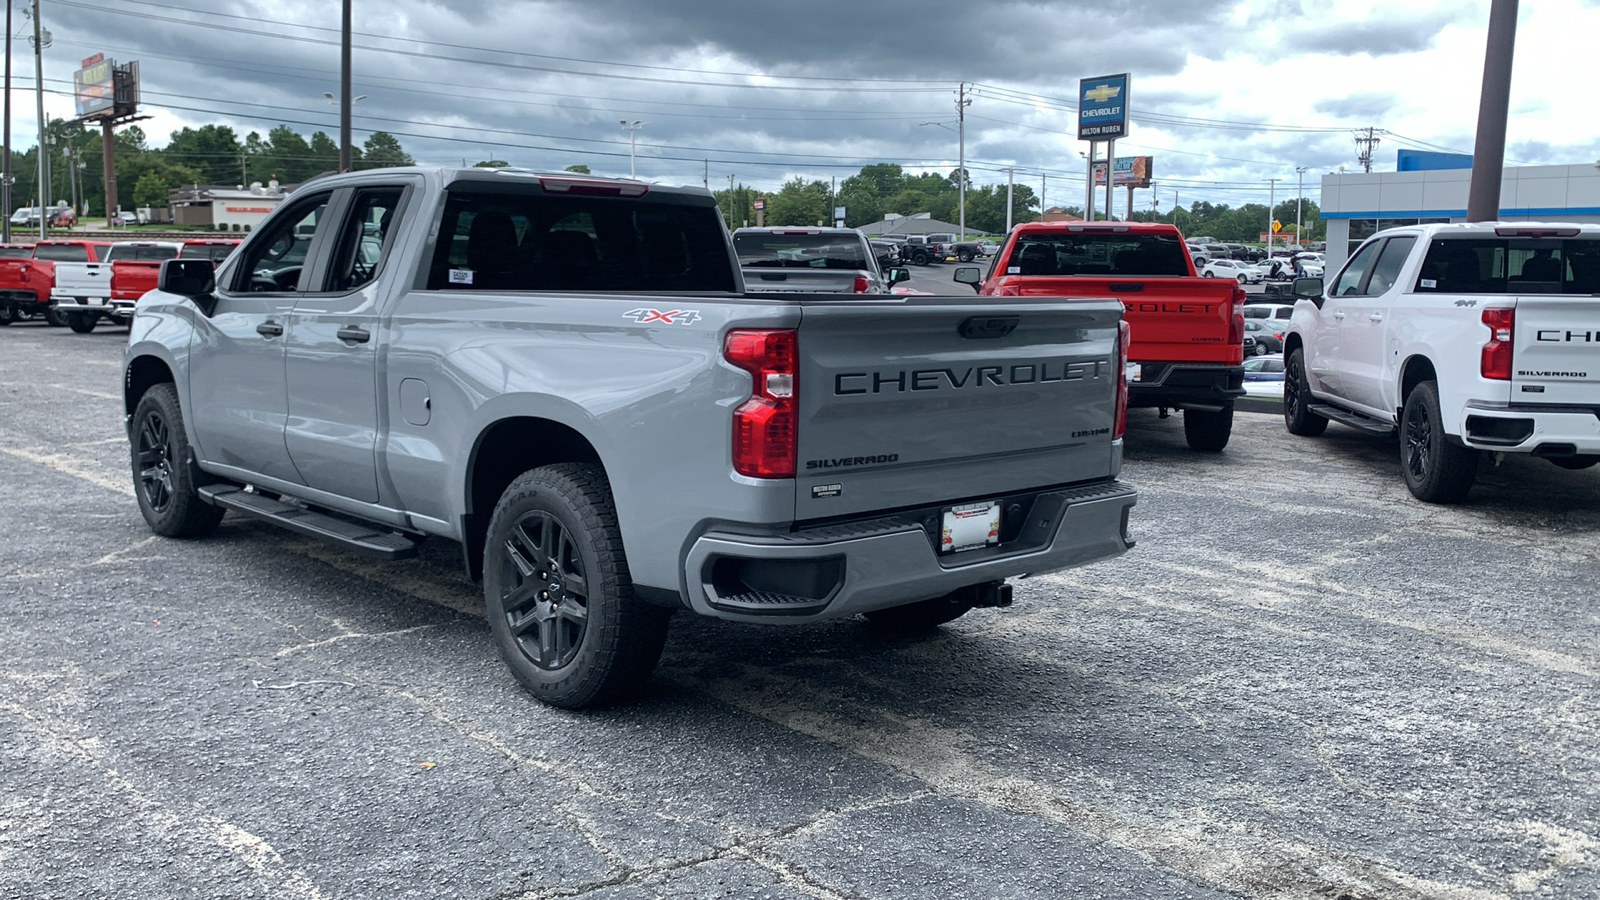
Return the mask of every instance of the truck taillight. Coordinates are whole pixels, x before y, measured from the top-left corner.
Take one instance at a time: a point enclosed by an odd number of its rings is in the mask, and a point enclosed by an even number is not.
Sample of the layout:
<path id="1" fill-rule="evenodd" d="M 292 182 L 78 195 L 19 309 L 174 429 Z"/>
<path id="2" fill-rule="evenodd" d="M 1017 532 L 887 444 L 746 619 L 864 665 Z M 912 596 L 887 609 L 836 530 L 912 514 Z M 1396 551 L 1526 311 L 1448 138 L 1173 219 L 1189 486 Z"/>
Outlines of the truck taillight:
<path id="1" fill-rule="evenodd" d="M 1489 308 L 1482 311 L 1481 322 L 1490 329 L 1490 337 L 1481 350 L 1480 370 L 1481 376 L 1489 379 L 1510 380 L 1512 370 L 1512 341 L 1514 333 L 1514 308 Z"/>
<path id="2" fill-rule="evenodd" d="M 1247 294 L 1243 288 L 1236 286 L 1233 290 L 1228 332 L 1228 340 L 1230 347 L 1238 348 L 1239 358 L 1234 362 L 1243 362 L 1242 354 L 1244 335 L 1244 316 L 1243 312 Z"/>
<path id="3" fill-rule="evenodd" d="M 1116 374 L 1116 383 L 1114 417 L 1112 432 L 1113 439 L 1121 437 L 1125 431 L 1128 400 L 1128 385 L 1127 374 L 1128 358 L 1131 341 L 1131 330 L 1127 320 L 1119 320 L 1118 327 L 1117 347 L 1114 362 Z"/>
<path id="4" fill-rule="evenodd" d="M 859 275 L 854 278 L 852 289 L 852 293 L 864 293 L 868 291 L 869 283 L 867 276 Z"/>
<path id="5" fill-rule="evenodd" d="M 733 412 L 733 465 L 738 474 L 758 478 L 791 478 L 795 475 L 798 365 L 797 333 L 795 329 L 731 330 L 725 339 L 724 356 L 730 363 L 752 374 L 751 397 Z"/>

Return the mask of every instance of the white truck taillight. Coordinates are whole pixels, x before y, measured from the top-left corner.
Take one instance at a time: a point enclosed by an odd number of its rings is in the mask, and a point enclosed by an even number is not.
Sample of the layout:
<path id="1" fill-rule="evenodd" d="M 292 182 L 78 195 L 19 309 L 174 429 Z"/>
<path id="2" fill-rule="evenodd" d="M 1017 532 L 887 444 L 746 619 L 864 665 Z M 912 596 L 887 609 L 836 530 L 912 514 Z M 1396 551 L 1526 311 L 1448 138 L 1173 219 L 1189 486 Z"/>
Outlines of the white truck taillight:
<path id="1" fill-rule="evenodd" d="M 1114 367 L 1116 374 L 1116 386 L 1112 435 L 1113 439 L 1122 437 L 1125 431 L 1128 400 L 1128 380 L 1127 373 L 1129 352 L 1131 341 L 1131 329 L 1126 320 L 1118 320 L 1118 330 L 1117 345 L 1114 362 Z"/>
<path id="2" fill-rule="evenodd" d="M 1490 329 L 1490 337 L 1481 350 L 1480 375 L 1486 379 L 1510 380 L 1512 371 L 1512 357 L 1515 308 L 1489 308 L 1482 311 L 1481 321 Z"/>
<path id="3" fill-rule="evenodd" d="M 756 478 L 791 478 L 795 476 L 798 366 L 797 333 L 796 329 L 731 330 L 725 338 L 724 358 L 752 375 L 751 397 L 733 412 L 733 465 L 738 474 Z"/>

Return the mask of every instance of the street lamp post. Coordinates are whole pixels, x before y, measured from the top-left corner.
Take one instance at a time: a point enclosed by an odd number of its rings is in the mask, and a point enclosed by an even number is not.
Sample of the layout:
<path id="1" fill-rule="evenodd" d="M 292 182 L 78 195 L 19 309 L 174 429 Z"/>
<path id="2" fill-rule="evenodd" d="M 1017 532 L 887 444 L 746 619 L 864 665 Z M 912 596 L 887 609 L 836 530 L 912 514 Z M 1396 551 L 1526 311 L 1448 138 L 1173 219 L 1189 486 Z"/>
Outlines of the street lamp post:
<path id="1" fill-rule="evenodd" d="M 635 172 L 636 139 L 637 131 L 641 128 L 644 123 L 638 120 L 630 122 L 627 120 L 620 120 L 621 127 L 629 132 L 630 138 L 630 178 L 636 177 Z"/>
<path id="2" fill-rule="evenodd" d="M 1308 167 L 1296 167 L 1297 177 L 1297 190 L 1296 240 L 1297 248 L 1303 245 L 1303 176 L 1308 171 Z"/>
<path id="3" fill-rule="evenodd" d="M 351 139 L 351 110 L 355 102 L 366 99 L 368 95 L 349 96 L 349 83 L 345 80 L 341 85 L 341 94 L 337 98 L 333 93 L 324 91 L 324 95 L 330 104 L 340 108 L 340 126 L 341 134 L 339 152 L 339 172 L 350 172 L 353 168 L 353 153 Z"/>

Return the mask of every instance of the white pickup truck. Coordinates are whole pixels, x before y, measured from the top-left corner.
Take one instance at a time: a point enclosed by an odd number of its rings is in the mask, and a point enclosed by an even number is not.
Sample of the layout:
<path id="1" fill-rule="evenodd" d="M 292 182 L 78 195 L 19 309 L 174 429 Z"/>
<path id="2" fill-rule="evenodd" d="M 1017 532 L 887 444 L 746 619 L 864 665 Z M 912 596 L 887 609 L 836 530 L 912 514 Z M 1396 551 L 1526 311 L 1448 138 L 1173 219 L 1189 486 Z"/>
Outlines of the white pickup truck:
<path id="1" fill-rule="evenodd" d="M 113 262 L 119 260 L 136 260 L 159 261 L 177 257 L 183 244 L 169 241 L 123 241 L 109 246 L 100 260 L 93 262 L 57 262 L 55 269 L 55 284 L 51 291 L 50 303 L 75 332 L 86 333 L 92 331 L 98 319 L 103 316 L 119 326 L 127 326 L 131 320 L 134 303 L 130 300 L 114 304 L 112 296 Z"/>
<path id="2" fill-rule="evenodd" d="M 1320 435 L 1330 419 L 1368 431 L 1400 435 L 1401 472 L 1411 493 L 1424 501 L 1445 503 L 1461 501 L 1474 485 L 1480 452 L 1532 454 L 1567 469 L 1583 469 L 1600 462 L 1600 225 L 1489 222 L 1414 226 L 1384 230 L 1363 243 L 1324 291 L 1321 279 L 1299 279 L 1294 286 L 1297 301 L 1285 340 L 1285 423 L 1291 434 Z"/>

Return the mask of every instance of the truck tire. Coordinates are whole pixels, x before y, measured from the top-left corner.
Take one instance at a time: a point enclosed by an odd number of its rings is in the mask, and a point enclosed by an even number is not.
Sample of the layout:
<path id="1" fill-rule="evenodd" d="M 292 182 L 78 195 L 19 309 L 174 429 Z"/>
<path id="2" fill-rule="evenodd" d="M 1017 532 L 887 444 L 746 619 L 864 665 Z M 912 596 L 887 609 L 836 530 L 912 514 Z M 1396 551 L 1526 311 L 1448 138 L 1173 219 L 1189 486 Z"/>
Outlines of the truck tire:
<path id="1" fill-rule="evenodd" d="M 661 654 L 671 612 L 635 597 L 607 478 L 597 465 L 564 462 L 529 470 L 514 480 L 497 503 L 487 531 L 484 568 L 484 592 L 490 628 L 502 657 L 523 687 L 544 703 L 571 710 L 620 701 L 647 681 Z"/>
<path id="2" fill-rule="evenodd" d="M 1183 416 L 1186 441 L 1191 449 L 1204 452 L 1219 452 L 1225 448 L 1230 438 L 1234 412 L 1231 405 L 1219 411 L 1185 409 Z"/>
<path id="3" fill-rule="evenodd" d="M 46 306 L 43 312 L 43 316 L 47 324 L 54 327 L 65 327 L 68 323 L 64 315 L 58 310 L 52 306 Z"/>
<path id="4" fill-rule="evenodd" d="M 1284 412 L 1286 428 L 1291 434 L 1314 437 L 1323 434 L 1328 425 L 1329 419 L 1310 411 L 1309 406 L 1312 400 L 1308 379 L 1305 372 L 1303 349 L 1297 348 L 1289 356 L 1285 367 Z"/>
<path id="5" fill-rule="evenodd" d="M 1451 443 L 1446 436 L 1440 412 L 1436 382 L 1425 381 L 1416 385 L 1404 402 L 1400 425 L 1400 448 L 1402 475 L 1409 490 L 1418 499 L 1432 503 L 1456 503 L 1465 498 L 1473 485 L 1477 473 L 1478 451 Z"/>
<path id="6" fill-rule="evenodd" d="M 8 303 L 0 302 L 0 327 L 10 326 L 18 317 L 15 307 Z"/>
<path id="7" fill-rule="evenodd" d="M 973 261 L 974 255 L 970 250 L 962 250 L 957 255 L 959 262 L 966 263 Z"/>
<path id="8" fill-rule="evenodd" d="M 69 328 L 76 333 L 85 334 L 93 332 L 98 322 L 98 316 L 82 313 L 67 313 L 66 317 Z"/>
<path id="9" fill-rule="evenodd" d="M 1549 461 L 1560 468 L 1575 471 L 1591 468 L 1600 462 L 1600 456 L 1588 455 L 1577 455 L 1568 457 L 1546 457 Z"/>
<path id="10" fill-rule="evenodd" d="M 915 265 L 922 266 L 930 265 L 931 257 L 926 251 L 918 251 L 912 256 L 912 261 Z"/>
<path id="11" fill-rule="evenodd" d="M 131 435 L 131 462 L 136 495 L 141 512 L 150 528 L 158 534 L 169 537 L 196 537 L 212 532 L 224 516 L 225 510 L 201 500 L 192 479 L 189 461 L 191 455 L 177 393 L 173 383 L 163 382 L 153 386 L 142 395 L 134 411 Z"/>
<path id="12" fill-rule="evenodd" d="M 894 607 L 868 612 L 864 615 L 872 625 L 885 630 L 903 632 L 927 631 L 960 617 L 972 609 L 972 605 L 963 598 L 965 591 L 957 591 L 947 595 Z"/>

